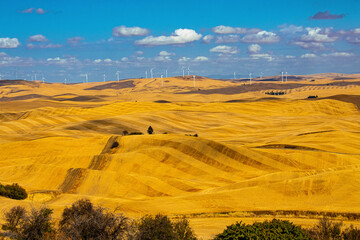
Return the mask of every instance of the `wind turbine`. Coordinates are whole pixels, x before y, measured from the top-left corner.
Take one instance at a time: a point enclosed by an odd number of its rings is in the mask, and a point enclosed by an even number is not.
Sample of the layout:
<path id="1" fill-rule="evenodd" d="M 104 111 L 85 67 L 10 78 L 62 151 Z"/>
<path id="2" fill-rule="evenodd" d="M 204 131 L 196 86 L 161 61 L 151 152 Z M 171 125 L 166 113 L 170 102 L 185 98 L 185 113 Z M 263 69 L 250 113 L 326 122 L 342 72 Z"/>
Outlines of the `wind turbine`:
<path id="1" fill-rule="evenodd" d="M 35 81 L 37 81 L 37 74 L 35 74 Z"/>
<path id="2" fill-rule="evenodd" d="M 106 74 L 104 72 L 103 76 L 103 80 L 105 83 L 106 79 Z"/>
<path id="3" fill-rule="evenodd" d="M 67 83 L 67 79 L 65 77 L 64 82 L 65 86 Z"/>
<path id="4" fill-rule="evenodd" d="M 161 87 L 163 87 L 163 75 L 161 75 Z"/>
<path id="5" fill-rule="evenodd" d="M 288 78 L 287 74 L 289 73 L 285 72 L 286 76 L 286 83 L 288 79 Z"/>
<path id="6" fill-rule="evenodd" d="M 252 73 L 251 72 L 249 73 L 250 85 L 252 84 Z"/>
<path id="7" fill-rule="evenodd" d="M 263 72 L 260 73 L 260 77 L 262 80 L 263 76 Z"/>
<path id="8" fill-rule="evenodd" d="M 196 77 L 197 76 L 193 75 L 194 85 L 194 89 L 195 87 Z"/>
<path id="9" fill-rule="evenodd" d="M 167 74 L 165 75 L 167 79 L 168 75 L 168 69 L 166 69 L 165 73 Z"/>
<path id="10" fill-rule="evenodd" d="M 117 81 L 119 82 L 119 73 L 121 72 L 117 71 L 116 73 L 117 77 Z"/>
<path id="11" fill-rule="evenodd" d="M 281 79 L 283 84 L 283 74 L 284 72 L 282 70 L 281 75 L 282 73 Z"/>
<path id="12" fill-rule="evenodd" d="M 147 70 L 145 71 L 146 79 L 148 78 L 148 74 Z"/>
<path id="13" fill-rule="evenodd" d="M 2 76 L 3 76 L 0 72 L 0 80 L 2 80 Z"/>
<path id="14" fill-rule="evenodd" d="M 155 68 L 152 68 L 150 69 L 151 79 L 153 79 L 153 69 Z"/>
<path id="15" fill-rule="evenodd" d="M 188 76 L 190 76 L 190 72 L 189 65 L 187 69 L 188 69 Z"/>
<path id="16" fill-rule="evenodd" d="M 234 72 L 234 80 L 236 80 L 236 72 Z"/>
<path id="17" fill-rule="evenodd" d="M 182 66 L 183 76 L 184 79 L 184 66 Z"/>
<path id="18" fill-rule="evenodd" d="M 45 77 L 43 75 L 42 77 L 42 83 L 46 82 L 45 81 Z"/>

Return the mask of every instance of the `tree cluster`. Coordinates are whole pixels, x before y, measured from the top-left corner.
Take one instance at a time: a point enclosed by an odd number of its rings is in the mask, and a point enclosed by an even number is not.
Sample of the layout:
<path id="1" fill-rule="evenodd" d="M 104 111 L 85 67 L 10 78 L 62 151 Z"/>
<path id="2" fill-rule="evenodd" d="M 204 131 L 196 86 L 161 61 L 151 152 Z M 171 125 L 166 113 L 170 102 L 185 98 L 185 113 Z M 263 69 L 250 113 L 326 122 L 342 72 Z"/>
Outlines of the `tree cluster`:
<path id="1" fill-rule="evenodd" d="M 28 195 L 25 189 L 20 186 L 16 183 L 15 183 L 11 185 L 4 185 L 0 184 L 0 195 L 6 197 L 13 199 L 19 200 L 26 199 Z"/>

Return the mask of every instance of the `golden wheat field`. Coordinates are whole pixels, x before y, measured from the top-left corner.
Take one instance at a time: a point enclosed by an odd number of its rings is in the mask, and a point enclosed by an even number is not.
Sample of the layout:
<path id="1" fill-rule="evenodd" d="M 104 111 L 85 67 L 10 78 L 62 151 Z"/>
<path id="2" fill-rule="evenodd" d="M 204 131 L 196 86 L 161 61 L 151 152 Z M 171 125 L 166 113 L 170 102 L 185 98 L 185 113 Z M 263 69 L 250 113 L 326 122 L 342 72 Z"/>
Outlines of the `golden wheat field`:
<path id="1" fill-rule="evenodd" d="M 281 83 L 278 77 L 269 78 L 266 82 L 256 78 L 251 85 L 240 81 L 224 81 L 197 77 L 195 89 L 192 77 L 165 78 L 161 88 L 161 79 L 130 79 L 117 82 L 105 82 L 69 84 L 16 81 L 0 81 L 0 183 L 5 184 L 19 183 L 29 194 L 28 200 L 18 201 L 1 197 L 0 211 L 4 211 L 15 205 L 33 206 L 45 204 L 55 210 L 55 217 L 59 217 L 63 208 L 82 198 L 87 198 L 110 209 L 117 209 L 132 217 L 160 213 L 172 216 L 187 215 L 198 235 L 207 240 L 236 220 L 251 221 L 279 216 L 304 225 L 314 222 L 316 217 L 322 213 L 331 213 L 341 219 L 350 214 L 360 215 L 360 75 L 317 74 L 290 77 L 288 83 Z M 144 135 L 123 135 L 123 131 L 144 133 Z M 151 124 L 155 134 L 150 135 L 145 132 Z M 285 93 L 282 95 L 268 95 L 271 91 Z M 317 99 L 307 99 L 311 95 L 318 95 Z"/>

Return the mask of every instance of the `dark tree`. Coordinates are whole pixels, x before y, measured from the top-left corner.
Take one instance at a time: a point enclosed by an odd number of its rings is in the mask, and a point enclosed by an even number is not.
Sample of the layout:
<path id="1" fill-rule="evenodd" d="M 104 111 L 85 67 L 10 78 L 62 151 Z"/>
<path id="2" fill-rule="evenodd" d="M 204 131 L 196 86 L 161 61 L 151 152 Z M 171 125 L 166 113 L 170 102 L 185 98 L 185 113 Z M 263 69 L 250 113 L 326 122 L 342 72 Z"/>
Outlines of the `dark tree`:
<path id="1" fill-rule="evenodd" d="M 67 238 L 72 239 L 79 239 L 86 240 L 90 239 L 105 240 L 114 240 L 123 239 L 125 235 L 127 228 L 127 218 L 122 215 L 111 213 L 106 212 L 103 207 L 94 207 L 92 203 L 88 200 L 79 200 L 73 204 L 70 208 L 65 208 L 63 212 L 61 221 L 60 222 L 60 230 Z"/>
<path id="2" fill-rule="evenodd" d="M 174 230 L 171 222 L 170 219 L 166 216 L 159 214 L 154 217 L 149 215 L 147 215 L 141 218 L 138 224 L 138 234 L 137 239 L 140 240 L 176 240 L 177 236 Z"/>
<path id="3" fill-rule="evenodd" d="M 149 134 L 153 134 L 153 129 L 150 125 L 147 131 L 148 133 Z"/>

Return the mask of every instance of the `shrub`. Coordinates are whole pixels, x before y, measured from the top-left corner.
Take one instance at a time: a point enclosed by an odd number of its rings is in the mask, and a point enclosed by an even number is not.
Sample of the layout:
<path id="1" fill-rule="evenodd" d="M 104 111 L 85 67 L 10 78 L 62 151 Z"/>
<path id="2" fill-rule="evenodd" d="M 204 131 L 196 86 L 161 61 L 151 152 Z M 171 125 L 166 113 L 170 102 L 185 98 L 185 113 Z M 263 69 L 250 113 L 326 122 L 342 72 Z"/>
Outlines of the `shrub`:
<path id="1" fill-rule="evenodd" d="M 111 147 L 111 149 L 115 148 L 119 146 L 119 143 L 115 141 L 115 143 L 114 141 Z"/>
<path id="2" fill-rule="evenodd" d="M 341 239 L 341 231 L 342 223 L 340 222 L 333 222 L 329 220 L 330 219 L 324 216 L 323 218 L 319 220 L 318 224 L 317 224 L 312 228 L 308 230 L 309 235 L 314 239 L 319 240 L 326 240 Z"/>
<path id="3" fill-rule="evenodd" d="M 186 218 L 182 218 L 174 223 L 173 224 L 167 216 L 159 214 L 155 216 L 147 215 L 143 217 L 138 221 L 137 226 L 137 232 L 136 239 L 139 240 L 195 240 L 197 239 L 189 225 L 189 224 Z"/>
<path id="4" fill-rule="evenodd" d="M 175 232 L 179 240 L 195 240 L 197 239 L 193 231 L 189 225 L 189 224 L 188 220 L 184 217 L 174 223 L 173 226 Z"/>
<path id="5" fill-rule="evenodd" d="M 19 200 L 26 199 L 28 195 L 27 194 L 25 189 L 20 186 L 16 183 L 15 183 L 11 185 L 4 185 L 0 184 L 0 195 L 6 197 L 13 199 Z"/>
<path id="6" fill-rule="evenodd" d="M 150 134 L 154 134 L 152 133 L 154 132 L 152 127 L 150 125 L 147 131 L 149 135 Z"/>
<path id="7" fill-rule="evenodd" d="M 310 239 L 305 231 L 299 226 L 297 226 L 290 222 L 281 220 L 274 219 L 271 221 L 257 222 L 251 225 L 247 225 L 241 222 L 238 222 L 227 227 L 223 232 L 215 237 L 215 240 L 226 239 L 244 239 L 242 240 L 251 239 Z"/>
<path id="8" fill-rule="evenodd" d="M 94 207 L 92 203 L 88 200 L 83 199 L 76 202 L 69 208 L 64 209 L 60 223 L 60 230 L 67 238 L 72 239 L 89 239 L 106 240 L 110 239 L 114 240 L 118 239 L 122 239 L 125 234 L 127 227 L 127 218 L 123 216 L 123 215 L 105 212 L 104 208 L 100 207 Z"/>
<path id="9" fill-rule="evenodd" d="M 23 207 L 18 206 L 14 207 L 5 213 L 5 223 L 2 227 L 2 229 L 8 231 L 7 234 L 9 237 L 17 239 L 24 239 L 31 240 L 44 239 L 45 236 L 54 233 L 53 225 L 51 221 L 51 216 L 54 210 L 43 207 L 38 210 L 33 208 L 29 214 Z"/>
<path id="10" fill-rule="evenodd" d="M 51 221 L 51 216 L 53 212 L 53 210 L 45 207 L 42 208 L 38 210 L 36 209 L 32 209 L 30 214 L 27 215 L 23 224 L 22 225 L 21 231 L 20 233 L 21 239 L 34 240 L 40 239 L 44 239 L 45 236 L 55 231 L 53 227 L 53 225 Z"/>
<path id="11" fill-rule="evenodd" d="M 4 215 L 5 219 L 5 223 L 6 224 L 2 225 L 2 229 L 5 230 L 13 232 L 19 232 L 19 226 L 21 225 L 25 218 L 26 212 L 25 208 L 20 206 L 18 206 L 11 208 L 7 213 L 6 211 Z"/>
<path id="12" fill-rule="evenodd" d="M 124 130 L 123 133 L 124 137 L 125 136 L 129 134 L 127 130 Z"/>
<path id="13" fill-rule="evenodd" d="M 344 240 L 356 240 L 360 239 L 360 229 L 352 227 L 354 226 L 352 224 L 350 227 L 345 229 L 342 233 L 342 236 Z"/>

